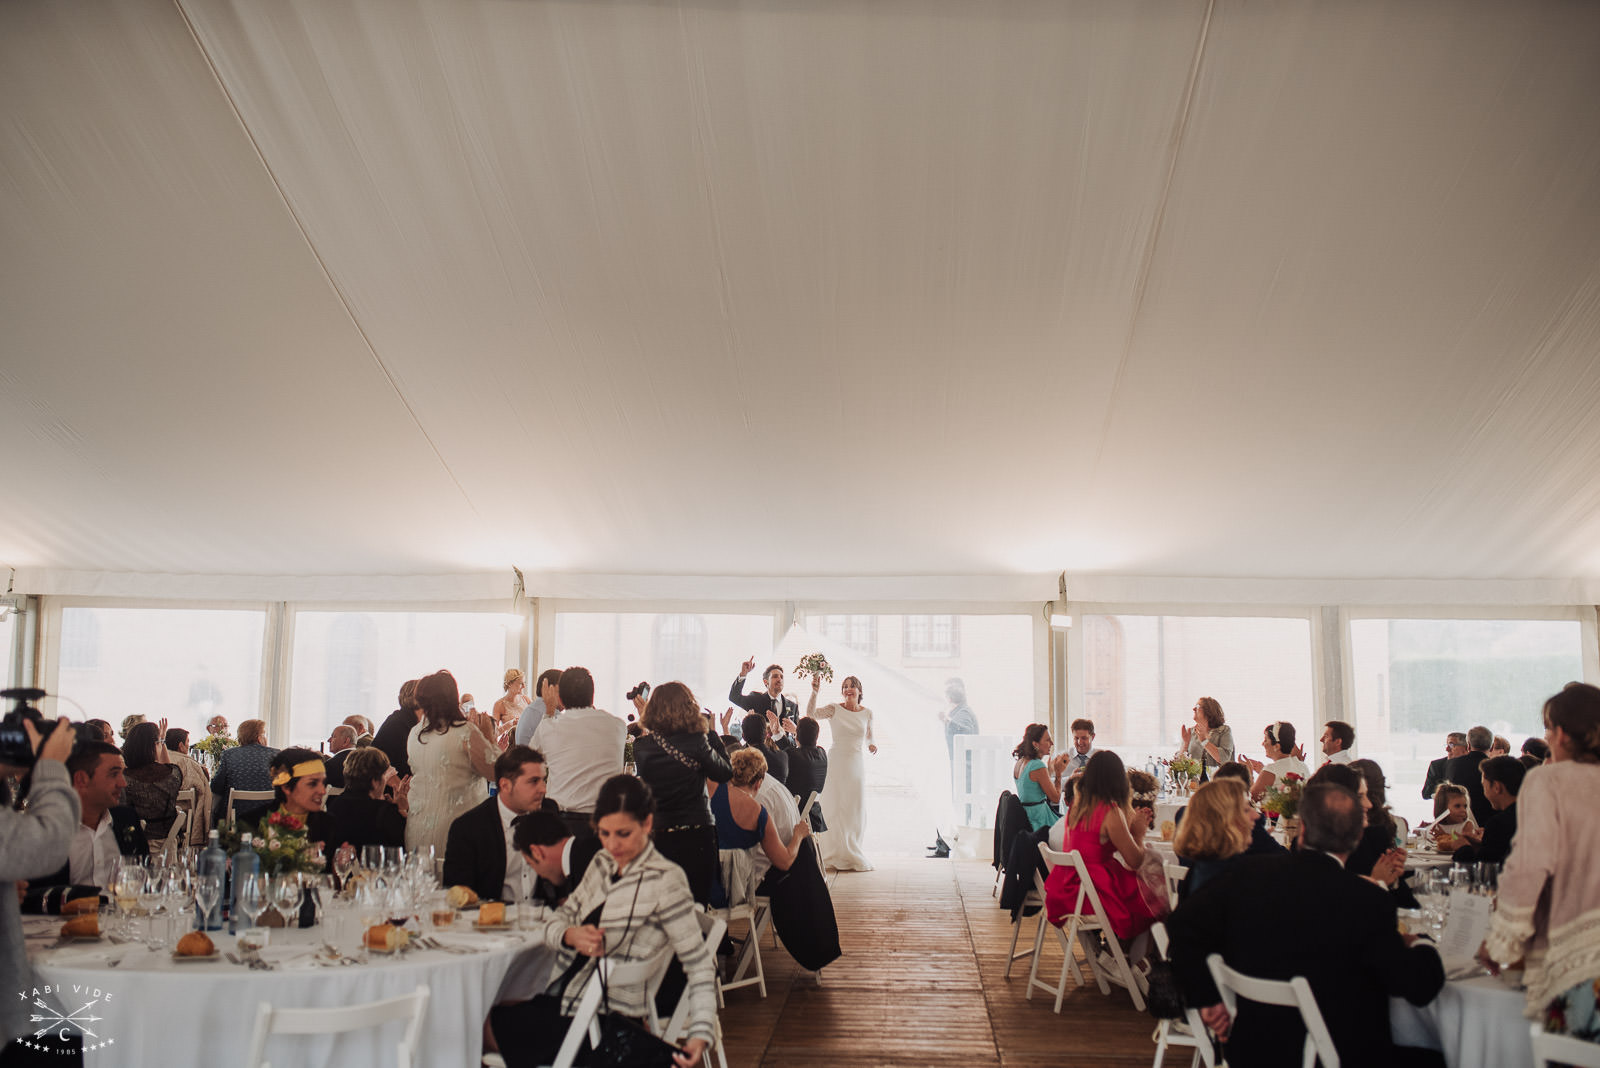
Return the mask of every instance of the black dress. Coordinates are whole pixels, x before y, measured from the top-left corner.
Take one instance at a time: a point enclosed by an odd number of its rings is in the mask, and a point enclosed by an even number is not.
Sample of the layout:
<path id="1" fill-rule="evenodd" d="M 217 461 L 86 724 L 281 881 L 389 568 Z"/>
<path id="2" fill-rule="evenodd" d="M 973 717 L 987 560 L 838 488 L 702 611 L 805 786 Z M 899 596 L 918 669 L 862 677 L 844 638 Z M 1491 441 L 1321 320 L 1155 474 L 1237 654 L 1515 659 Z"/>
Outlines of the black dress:
<path id="1" fill-rule="evenodd" d="M 406 820 L 392 801 L 346 793 L 329 798 L 327 802 L 325 850 L 330 857 L 347 841 L 359 852 L 362 847 L 369 845 L 404 847 Z"/>

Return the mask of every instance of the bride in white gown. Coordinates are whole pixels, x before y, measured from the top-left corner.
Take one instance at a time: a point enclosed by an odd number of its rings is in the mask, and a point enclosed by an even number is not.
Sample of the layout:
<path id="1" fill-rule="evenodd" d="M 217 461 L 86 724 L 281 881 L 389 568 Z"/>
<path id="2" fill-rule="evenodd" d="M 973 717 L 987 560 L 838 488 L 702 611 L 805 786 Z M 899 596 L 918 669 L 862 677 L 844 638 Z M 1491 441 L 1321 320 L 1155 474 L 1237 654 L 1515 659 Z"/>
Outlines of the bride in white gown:
<path id="1" fill-rule="evenodd" d="M 859 678 L 847 676 L 841 684 L 842 702 L 816 706 L 821 680 L 814 675 L 806 714 L 820 720 L 831 720 L 833 745 L 829 749 L 827 781 L 821 797 L 830 829 L 820 837 L 825 865 L 843 871 L 871 871 L 874 866 L 865 858 L 863 846 L 865 795 L 865 763 L 862 748 L 875 754 L 877 749 L 873 741 L 871 711 L 861 704 L 862 688 Z"/>

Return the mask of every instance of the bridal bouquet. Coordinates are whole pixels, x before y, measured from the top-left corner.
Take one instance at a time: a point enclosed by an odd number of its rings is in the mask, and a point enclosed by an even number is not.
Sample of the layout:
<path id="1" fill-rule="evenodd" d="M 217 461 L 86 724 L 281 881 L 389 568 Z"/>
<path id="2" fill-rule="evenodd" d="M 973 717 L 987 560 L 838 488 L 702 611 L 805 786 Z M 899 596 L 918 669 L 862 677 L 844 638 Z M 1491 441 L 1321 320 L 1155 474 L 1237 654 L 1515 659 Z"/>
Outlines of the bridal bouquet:
<path id="1" fill-rule="evenodd" d="M 799 678 L 803 678 L 809 675 L 814 676 L 828 682 L 833 681 L 834 673 L 826 658 L 821 652 L 804 655 L 793 672 Z"/>

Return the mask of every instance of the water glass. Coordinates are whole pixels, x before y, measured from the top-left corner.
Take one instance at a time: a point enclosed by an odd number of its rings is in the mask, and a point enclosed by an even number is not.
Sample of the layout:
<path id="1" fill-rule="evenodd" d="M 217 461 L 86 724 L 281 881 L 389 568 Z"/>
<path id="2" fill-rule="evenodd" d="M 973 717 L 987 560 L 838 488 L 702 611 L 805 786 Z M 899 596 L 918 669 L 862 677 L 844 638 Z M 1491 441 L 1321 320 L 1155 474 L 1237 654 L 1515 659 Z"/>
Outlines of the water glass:
<path id="1" fill-rule="evenodd" d="M 134 863 L 125 863 L 118 868 L 113 881 L 113 896 L 119 912 L 118 934 L 124 936 L 131 927 L 133 911 L 139 905 L 139 897 L 145 885 L 147 874 L 143 868 Z"/>
<path id="2" fill-rule="evenodd" d="M 244 918 L 248 921 L 247 927 L 254 928 L 259 926 L 259 918 L 267 906 L 268 889 L 265 876 L 258 874 L 248 874 L 239 880 L 235 905 Z"/>
<path id="3" fill-rule="evenodd" d="M 164 873 L 158 868 L 148 873 L 138 896 L 139 905 L 146 914 L 146 929 L 145 944 L 151 951 L 160 950 L 165 945 L 165 895 L 166 887 Z M 160 929 L 158 929 L 158 915 L 160 919 Z"/>
<path id="4" fill-rule="evenodd" d="M 273 909 L 283 917 L 285 929 L 298 926 L 298 914 L 301 895 L 301 885 L 299 873 L 288 872 L 275 875 L 270 884 L 271 902 Z"/>

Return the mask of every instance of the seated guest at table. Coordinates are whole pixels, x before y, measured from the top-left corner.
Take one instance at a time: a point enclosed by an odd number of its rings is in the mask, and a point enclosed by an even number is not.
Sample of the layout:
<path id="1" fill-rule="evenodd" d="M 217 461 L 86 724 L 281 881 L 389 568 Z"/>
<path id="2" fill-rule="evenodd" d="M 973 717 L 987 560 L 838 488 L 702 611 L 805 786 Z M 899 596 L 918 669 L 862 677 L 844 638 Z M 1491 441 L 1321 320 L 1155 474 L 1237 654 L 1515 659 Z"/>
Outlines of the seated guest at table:
<path id="1" fill-rule="evenodd" d="M 1096 752 L 1084 770 L 1077 797 L 1067 816 L 1066 849 L 1080 854 L 1116 937 L 1126 942 L 1142 937 L 1157 917 L 1159 903 L 1148 901 L 1136 875 L 1144 858 L 1142 839 L 1149 826 L 1147 814 L 1131 808 L 1131 788 L 1121 757 L 1109 749 Z M 1052 870 L 1046 881 L 1046 912 L 1051 923 L 1061 927 L 1074 909 L 1080 885 L 1074 866 L 1061 865 Z M 1135 960 L 1144 957 L 1138 946 L 1130 956 Z"/>
<path id="2" fill-rule="evenodd" d="M 167 838 L 178 817 L 176 799 L 183 782 L 183 770 L 171 762 L 164 740 L 165 725 L 145 721 L 131 726 L 123 750 L 126 783 L 125 800 L 143 822 L 146 835 L 150 840 L 161 841 Z"/>
<path id="3" fill-rule="evenodd" d="M 1129 767 L 1127 771 L 1131 792 L 1130 803 L 1132 808 L 1142 810 L 1149 819 L 1150 825 L 1154 824 L 1155 805 L 1157 794 L 1157 783 L 1155 777 L 1149 773 L 1140 769 Z"/>
<path id="4" fill-rule="evenodd" d="M 530 899 L 535 875 L 526 865 L 517 861 L 512 822 L 522 814 L 535 811 L 560 812 L 555 803 L 547 798 L 548 765 L 543 754 L 529 746 L 512 745 L 493 764 L 498 793 L 463 814 L 451 823 L 443 862 L 443 881 L 446 886 L 466 885 L 485 901 L 521 902 Z"/>
<path id="5" fill-rule="evenodd" d="M 1302 975 L 1308 980 L 1342 1062 L 1356 1067 L 1427 1064 L 1429 1057 L 1395 1047 L 1391 1036 L 1389 997 L 1403 997 L 1419 1006 L 1432 1000 L 1444 984 L 1443 966 L 1435 949 L 1398 933 L 1395 905 L 1382 891 L 1342 868 L 1364 832 L 1365 815 L 1359 798 L 1346 788 L 1323 781 L 1307 787 L 1301 799 L 1299 849 L 1285 855 L 1242 858 L 1229 871 L 1189 896 L 1168 919 L 1174 972 L 1191 1006 L 1198 1006 L 1207 1025 L 1225 1039 L 1224 1052 L 1232 1068 L 1277 1067 L 1298 1060 L 1305 1034 L 1298 1011 L 1240 999 L 1237 1019 L 1229 1018 L 1206 965 L 1207 955 L 1219 952 L 1230 966 L 1252 977 L 1283 980 Z"/>
<path id="6" fill-rule="evenodd" d="M 733 774 L 720 738 L 708 732 L 707 721 L 693 692 L 681 682 L 665 682 L 652 691 L 642 713 L 642 725 L 648 732 L 634 742 L 634 757 L 638 776 L 650 786 L 657 803 L 655 846 L 662 855 L 683 867 L 697 903 L 708 904 L 718 861 L 716 833 L 706 791 L 706 782 L 727 782 Z"/>
<path id="7" fill-rule="evenodd" d="M 325 759 L 328 786 L 342 789 L 346 787 L 344 771 L 345 762 L 355 749 L 358 736 L 358 728 L 348 723 L 341 723 L 332 729 L 326 744 L 330 755 Z"/>
<path id="8" fill-rule="evenodd" d="M 1440 785 L 1436 794 L 1436 808 L 1442 800 L 1442 816 L 1427 830 L 1439 852 L 1453 852 L 1467 842 L 1467 833 L 1478 833 L 1480 829 L 1471 812 L 1469 793 L 1465 787 L 1452 782 L 1445 782 Z M 1474 774 L 1479 774 L 1481 790 L 1481 774 L 1478 770 L 1481 760 L 1474 768 Z"/>
<path id="9" fill-rule="evenodd" d="M 1251 770 L 1256 773 L 1255 782 L 1249 787 L 1252 799 L 1259 802 L 1273 786 L 1283 781 L 1287 775 L 1296 774 L 1302 782 L 1309 778 L 1310 772 L 1306 764 L 1293 755 L 1296 745 L 1296 730 L 1292 724 L 1280 721 L 1267 725 L 1263 737 L 1263 749 L 1268 762 L 1247 761 Z"/>
<path id="10" fill-rule="evenodd" d="M 601 848 L 598 836 L 572 836 L 566 822 L 555 812 L 540 809 L 519 815 L 513 822 L 513 846 L 536 875 L 532 891 L 532 899 L 549 907 L 558 907 L 581 881 L 591 861 Z"/>
<path id="11" fill-rule="evenodd" d="M 1029 819 L 1030 829 L 1038 831 L 1049 827 L 1059 820 L 1060 786 L 1066 764 L 1071 757 L 1067 754 L 1052 757 L 1053 741 L 1048 726 L 1040 722 L 1026 726 L 1022 740 L 1012 753 L 1015 760 L 1012 775 L 1018 796 Z"/>
<path id="12" fill-rule="evenodd" d="M 401 780 L 394 773 L 386 754 L 375 746 L 349 750 L 344 766 L 346 786 L 342 794 L 326 798 L 326 851 L 330 858 L 343 845 L 350 844 L 359 856 L 361 848 L 368 845 L 404 847 L 406 818 L 409 810 L 409 778 Z M 393 801 L 386 796 L 391 780 L 393 784 Z"/>
<path id="13" fill-rule="evenodd" d="M 186 840 L 189 844 L 198 844 L 206 840 L 211 804 L 209 781 L 210 777 L 202 765 L 189 754 L 189 732 L 181 728 L 169 728 L 166 733 L 165 741 L 171 763 L 180 767 L 183 776 L 180 789 L 196 789 L 195 799 L 188 821 L 188 832 Z"/>
<path id="14" fill-rule="evenodd" d="M 767 716 L 758 712 L 752 712 L 743 717 L 740 724 L 740 734 L 745 745 L 761 752 L 766 762 L 768 776 L 787 787 L 789 773 L 789 757 L 788 752 L 773 745 L 771 737 L 771 727 Z"/>
<path id="15" fill-rule="evenodd" d="M 782 839 L 767 809 L 756 799 L 763 782 L 768 778 L 766 759 L 759 749 L 751 747 L 735 752 L 730 759 L 732 774 L 730 781 L 707 787 L 711 792 L 711 807 L 715 822 L 719 850 L 751 850 L 759 846 L 774 869 L 786 872 L 795 860 L 801 843 L 810 833 L 810 827 L 802 821 L 796 825 L 788 841 Z M 728 902 L 728 890 L 723 886 L 719 871 L 711 895 L 713 905 L 724 908 Z"/>
<path id="16" fill-rule="evenodd" d="M 601 847 L 579 883 L 540 931 L 545 944 L 559 952 L 551 973 L 557 977 L 547 992 L 561 997 L 563 1015 L 570 1016 L 576 1009 L 597 959 L 647 960 L 670 945 L 686 974 L 687 1035 L 676 1063 L 682 1068 L 694 1068 L 714 1033 L 716 1010 L 713 967 L 696 914 L 696 907 L 682 868 L 661 856 L 651 843 L 655 803 L 648 786 L 634 776 L 618 775 L 604 782 L 593 804 Z M 497 1006 L 489 1016 L 492 1036 L 509 1066 L 550 1064 L 564 1037 L 564 1030 L 518 1003 Z M 607 984 L 605 1011 L 637 1019 L 649 1012 L 649 995 L 644 985 Z"/>
<path id="17" fill-rule="evenodd" d="M 85 722 L 87 726 L 98 729 L 100 740 L 107 744 L 116 745 L 116 732 L 108 721 L 101 719 L 92 719 Z"/>
<path id="18" fill-rule="evenodd" d="M 301 821 L 305 827 L 308 841 L 327 843 L 326 784 L 325 767 L 320 753 L 301 747 L 292 747 L 275 753 L 270 768 L 275 800 L 251 807 L 240 806 L 238 819 L 242 829 L 254 833 L 271 817 L 281 815 Z"/>
<path id="19" fill-rule="evenodd" d="M 1485 795 L 1497 812 L 1481 832 L 1467 832 L 1468 843 L 1456 850 L 1453 861 L 1458 864 L 1485 863 L 1504 863 L 1509 854 L 1517 828 L 1516 801 L 1527 770 L 1519 759 L 1508 756 L 1494 756 L 1480 764 Z"/>
<path id="20" fill-rule="evenodd" d="M 1595 1041 L 1597 961 L 1600 957 L 1600 821 L 1593 817 L 1600 809 L 1600 689 L 1586 684 L 1571 684 L 1546 702 L 1542 714 L 1552 763 L 1527 775 L 1517 796 L 1518 824 L 1516 840 L 1499 879 L 1497 902 L 1483 956 L 1493 971 L 1523 961 L 1527 1016 L 1543 1022 L 1545 1029 Z"/>
<path id="21" fill-rule="evenodd" d="M 1173 849 L 1182 864 L 1189 868 L 1189 874 L 1179 886 L 1180 900 L 1187 897 L 1227 870 L 1237 858 L 1244 855 L 1260 815 L 1251 804 L 1245 786 L 1236 779 L 1218 775 L 1196 791 L 1185 808 L 1185 815 L 1173 843 Z"/>
<path id="22" fill-rule="evenodd" d="M 1285 846 L 1276 839 L 1264 819 L 1257 819 L 1252 824 L 1247 854 L 1276 853 L 1285 851 Z M 1234 760 L 1220 766 L 1213 774 L 1211 779 L 1232 779 L 1243 784 L 1248 792 L 1252 781 L 1251 770 L 1244 764 Z M 1174 824 L 1180 829 L 1187 806 L 1178 808 L 1174 815 Z"/>
<path id="23" fill-rule="evenodd" d="M 146 722 L 146 717 L 142 714 L 131 714 L 124 717 L 120 726 L 120 733 L 122 738 L 125 743 L 133 727 L 141 723 Z"/>
<path id="24" fill-rule="evenodd" d="M 1353 726 L 1343 721 L 1329 721 L 1320 739 L 1321 750 L 1324 757 L 1321 766 L 1332 764 L 1347 764 L 1354 759 L 1355 730 Z"/>
<path id="25" fill-rule="evenodd" d="M 264 791 L 272 788 L 271 764 L 278 751 L 267 746 L 265 720 L 251 719 L 241 723 L 239 730 L 239 744 L 224 751 L 217 761 L 217 766 L 210 783 L 213 800 L 212 816 L 215 822 L 222 822 L 229 816 L 226 810 L 230 790 Z"/>
<path id="26" fill-rule="evenodd" d="M 797 748 L 788 752 L 790 760 L 790 775 L 787 786 L 801 804 L 814 792 L 819 795 L 809 813 L 809 822 L 813 832 L 819 833 L 828 830 L 824 817 L 820 795 L 824 792 L 828 771 L 828 753 L 818 745 L 821 723 L 816 719 L 807 715 L 799 720 L 796 731 Z"/>
<path id="27" fill-rule="evenodd" d="M 533 744 L 548 757 L 550 770 L 549 797 L 560 807 L 576 835 L 592 833 L 591 815 L 601 784 L 622 771 L 627 726 L 622 719 L 594 706 L 594 679 L 584 667 L 569 667 L 561 673 L 558 690 L 562 711 L 556 715 L 547 714 L 533 734 Z"/>
<path id="28" fill-rule="evenodd" d="M 106 743 L 80 743 L 65 764 L 80 803 L 80 821 L 75 831 L 67 865 L 47 877 L 30 881 L 36 886 L 64 885 L 108 888 L 121 857 L 141 858 L 149 855 L 148 840 L 133 809 L 122 803 L 126 784 L 122 754 L 116 747 Z"/>
<path id="29" fill-rule="evenodd" d="M 1403 837 L 1386 801 L 1386 779 L 1380 766 L 1372 760 L 1363 758 L 1352 762 L 1349 767 L 1361 775 L 1357 793 L 1367 810 L 1367 826 L 1360 844 L 1347 861 L 1346 868 L 1353 873 L 1371 878 L 1391 891 L 1397 908 L 1412 909 L 1420 907 L 1409 885 L 1409 876 L 1405 868 L 1406 854 Z"/>

